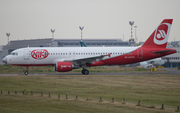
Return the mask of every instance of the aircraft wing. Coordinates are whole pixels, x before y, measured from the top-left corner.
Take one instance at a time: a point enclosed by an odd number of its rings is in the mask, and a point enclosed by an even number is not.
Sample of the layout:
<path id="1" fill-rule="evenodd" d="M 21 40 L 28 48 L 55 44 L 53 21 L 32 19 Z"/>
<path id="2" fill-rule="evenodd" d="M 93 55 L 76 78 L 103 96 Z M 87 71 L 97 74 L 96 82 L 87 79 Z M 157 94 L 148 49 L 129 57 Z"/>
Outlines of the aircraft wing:
<path id="1" fill-rule="evenodd" d="M 107 56 L 111 57 L 110 56 L 111 53 L 106 55 L 95 56 L 91 57 L 79 58 L 69 60 L 65 60 L 63 61 L 70 62 L 74 62 L 74 63 L 79 65 L 88 63 L 92 63 L 94 61 L 104 60 L 102 59 L 105 58 Z"/>

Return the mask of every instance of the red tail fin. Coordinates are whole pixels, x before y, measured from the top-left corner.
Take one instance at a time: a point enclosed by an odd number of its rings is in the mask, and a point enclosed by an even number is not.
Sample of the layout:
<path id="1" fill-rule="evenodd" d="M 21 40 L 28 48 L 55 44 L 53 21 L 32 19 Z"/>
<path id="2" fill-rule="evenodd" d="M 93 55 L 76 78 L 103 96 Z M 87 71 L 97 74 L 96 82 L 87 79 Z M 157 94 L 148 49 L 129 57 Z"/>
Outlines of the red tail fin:
<path id="1" fill-rule="evenodd" d="M 142 46 L 143 47 L 155 47 L 162 48 L 166 48 L 167 44 L 170 31 L 170 30 L 172 23 L 173 19 L 164 19 L 161 23 L 150 36 Z"/>

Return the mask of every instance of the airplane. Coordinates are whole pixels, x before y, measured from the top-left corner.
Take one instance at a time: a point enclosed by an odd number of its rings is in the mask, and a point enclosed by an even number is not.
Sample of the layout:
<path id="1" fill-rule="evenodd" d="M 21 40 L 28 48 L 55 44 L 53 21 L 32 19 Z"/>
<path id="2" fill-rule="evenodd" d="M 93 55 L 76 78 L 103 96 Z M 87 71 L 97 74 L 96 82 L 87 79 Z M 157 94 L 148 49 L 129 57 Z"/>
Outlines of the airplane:
<path id="1" fill-rule="evenodd" d="M 90 74 L 86 67 L 94 66 L 109 65 L 122 65 L 136 63 L 164 56 L 175 53 L 177 51 L 174 49 L 170 48 L 166 48 L 167 43 L 173 19 L 164 19 L 145 42 L 143 45 L 134 47 L 30 47 L 17 49 L 13 51 L 2 59 L 4 63 L 11 65 L 20 66 L 26 66 L 26 70 L 24 74 L 28 76 L 28 70 L 29 66 L 50 66 L 50 65 L 55 67 L 55 71 L 62 72 L 66 72 L 74 70 L 72 69 L 82 68 L 82 74 L 86 75 Z"/>
<path id="2" fill-rule="evenodd" d="M 164 62 L 166 61 L 162 60 L 162 58 L 156 58 L 151 60 L 140 62 L 140 66 L 144 68 L 148 68 L 161 66 L 162 65 L 166 63 Z"/>

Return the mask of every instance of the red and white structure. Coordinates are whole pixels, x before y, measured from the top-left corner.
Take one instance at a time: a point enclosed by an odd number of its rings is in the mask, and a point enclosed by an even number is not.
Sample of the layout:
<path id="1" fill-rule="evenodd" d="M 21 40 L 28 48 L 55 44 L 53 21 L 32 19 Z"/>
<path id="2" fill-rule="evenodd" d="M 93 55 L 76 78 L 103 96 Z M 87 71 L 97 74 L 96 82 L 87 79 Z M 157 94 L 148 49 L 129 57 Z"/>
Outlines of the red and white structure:
<path id="1" fill-rule="evenodd" d="M 81 43 L 82 41 L 82 31 L 84 28 L 84 26 L 81 27 L 80 25 L 79 28 L 81 31 Z"/>
<path id="2" fill-rule="evenodd" d="M 132 26 L 134 25 L 134 21 L 129 21 L 129 23 L 131 26 L 131 40 L 133 37 L 133 27 Z"/>
<path id="3" fill-rule="evenodd" d="M 133 36 L 133 29 L 134 21 L 129 21 L 129 23 L 131 26 L 131 39 L 129 41 L 131 45 L 132 45 L 134 41 Z"/>
<path id="4" fill-rule="evenodd" d="M 54 47 L 54 35 L 55 29 L 51 29 L 52 35 L 52 47 Z"/>

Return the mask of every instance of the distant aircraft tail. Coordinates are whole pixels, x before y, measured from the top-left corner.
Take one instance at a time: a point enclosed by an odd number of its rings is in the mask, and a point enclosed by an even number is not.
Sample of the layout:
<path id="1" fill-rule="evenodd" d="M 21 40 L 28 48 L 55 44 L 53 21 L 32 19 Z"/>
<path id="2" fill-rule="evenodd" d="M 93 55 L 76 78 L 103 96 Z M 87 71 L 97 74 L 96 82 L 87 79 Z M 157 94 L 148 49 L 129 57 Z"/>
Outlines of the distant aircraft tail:
<path id="1" fill-rule="evenodd" d="M 82 47 L 87 47 L 85 43 L 82 41 L 80 41 L 81 48 Z"/>
<path id="2" fill-rule="evenodd" d="M 166 48 L 167 44 L 170 31 L 173 19 L 164 19 L 161 23 L 150 36 L 142 46 L 143 47 L 153 47 L 162 48 Z"/>

